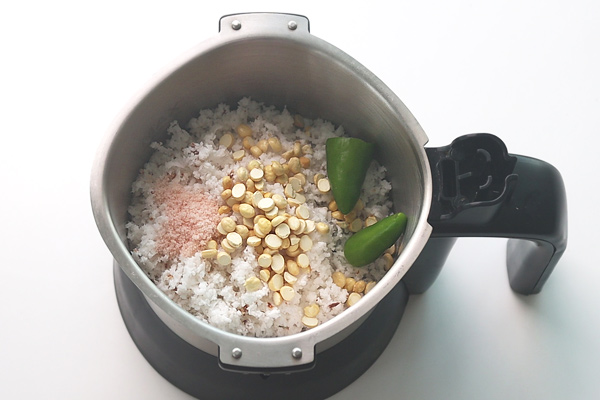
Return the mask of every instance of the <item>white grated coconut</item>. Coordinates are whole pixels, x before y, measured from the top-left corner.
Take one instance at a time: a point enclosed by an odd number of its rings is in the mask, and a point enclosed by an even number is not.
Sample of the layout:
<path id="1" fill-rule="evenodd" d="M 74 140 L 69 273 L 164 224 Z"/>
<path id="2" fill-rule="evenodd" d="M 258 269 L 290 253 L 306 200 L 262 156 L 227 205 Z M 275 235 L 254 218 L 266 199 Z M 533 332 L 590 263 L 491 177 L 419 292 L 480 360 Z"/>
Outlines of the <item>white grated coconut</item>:
<path id="1" fill-rule="evenodd" d="M 244 97 L 235 110 L 223 104 L 211 110 L 203 110 L 183 128 L 174 120 L 168 129 L 169 139 L 164 143 L 152 143 L 155 151 L 132 186 L 133 198 L 129 211 L 131 218 L 127 228 L 132 253 L 139 265 L 164 293 L 186 311 L 220 329 L 237 334 L 259 337 L 272 337 L 293 334 L 308 328 L 302 324 L 303 308 L 314 303 L 319 306 L 318 321 L 322 323 L 345 311 L 348 291 L 333 284 L 332 274 L 337 270 L 356 280 L 377 281 L 385 274 L 385 261 L 381 259 L 361 269 L 352 268 L 343 257 L 343 245 L 352 232 L 337 225 L 326 205 L 334 198 L 330 193 L 321 193 L 312 182 L 315 174 L 327 175 L 325 145 L 327 138 L 344 135 L 343 129 L 321 119 L 303 120 L 308 129 L 301 129 L 294 125 L 294 117 L 285 109 L 281 111 Z M 232 153 L 243 149 L 242 141 L 234 131 L 242 123 L 252 127 L 254 142 L 271 137 L 278 137 L 284 150 L 292 148 L 295 141 L 311 145 L 310 167 L 302 170 L 308 179 L 303 192 L 312 221 L 328 223 L 329 233 L 310 232 L 313 246 L 307 253 L 310 263 L 309 272 L 302 271 L 293 285 L 296 295 L 278 306 L 274 305 L 273 293 L 265 282 L 261 281 L 262 287 L 255 291 L 247 291 L 244 284 L 249 277 L 258 277 L 260 270 L 255 249 L 244 244 L 231 254 L 232 262 L 223 267 L 213 259 L 202 258 L 201 253 L 211 238 L 220 244 L 223 237 L 216 229 L 217 223 L 225 216 L 232 216 L 241 225 L 240 215 L 218 215 L 217 208 L 226 204 L 221 198 L 223 177 L 227 175 L 234 177 L 239 167 L 246 166 L 255 158 L 248 152 L 239 162 L 233 162 Z M 385 178 L 385 169 L 373 161 L 366 178 L 361 197 L 365 207 L 360 214 L 364 219 L 371 214 L 379 220 L 393 212 L 390 196 L 391 185 Z M 273 161 L 286 162 L 280 153 L 268 151 L 258 157 L 263 166 Z M 278 183 L 266 183 L 263 191 L 284 195 L 284 187 Z M 236 140 L 230 149 L 219 145 L 220 137 L 231 132 Z M 293 214 L 294 208 L 286 210 Z"/>

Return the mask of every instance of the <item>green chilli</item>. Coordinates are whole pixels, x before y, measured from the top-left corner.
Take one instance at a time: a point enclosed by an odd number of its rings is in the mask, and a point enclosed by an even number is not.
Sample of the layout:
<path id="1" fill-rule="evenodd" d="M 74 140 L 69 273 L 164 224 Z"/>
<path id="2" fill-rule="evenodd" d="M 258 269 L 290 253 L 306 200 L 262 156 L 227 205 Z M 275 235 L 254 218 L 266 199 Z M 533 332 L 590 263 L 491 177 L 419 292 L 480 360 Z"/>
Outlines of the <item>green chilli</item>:
<path id="1" fill-rule="evenodd" d="M 343 137 L 329 138 L 326 143 L 327 173 L 331 188 L 332 193 L 339 209 L 343 214 L 347 214 L 351 212 L 359 198 L 366 174 L 374 155 L 375 149 L 375 144 L 369 143 L 357 138 Z"/>
<path id="2" fill-rule="evenodd" d="M 363 229 L 352 235 L 346 242 L 344 248 L 344 253 L 348 262 L 355 267 L 361 267 L 374 261 L 379 257 L 391 246 L 395 243 L 405 230 L 407 222 L 406 214 L 398 213 L 387 217 L 370 226 Z"/>

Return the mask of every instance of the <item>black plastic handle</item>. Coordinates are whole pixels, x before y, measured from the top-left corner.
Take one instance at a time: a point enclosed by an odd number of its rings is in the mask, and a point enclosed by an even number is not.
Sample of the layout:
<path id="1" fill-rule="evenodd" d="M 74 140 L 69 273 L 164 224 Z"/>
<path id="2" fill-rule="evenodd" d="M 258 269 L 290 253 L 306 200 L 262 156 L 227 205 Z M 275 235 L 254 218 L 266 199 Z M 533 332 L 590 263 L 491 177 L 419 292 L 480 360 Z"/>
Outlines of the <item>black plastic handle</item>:
<path id="1" fill-rule="evenodd" d="M 509 237 L 507 248 L 507 266 L 510 285 L 515 292 L 528 295 L 539 292 L 566 248 L 567 242 L 567 213 L 565 189 L 561 175 L 553 166 L 543 161 L 528 157 L 509 154 L 503 142 L 496 136 L 489 134 L 473 134 L 459 137 L 448 146 L 426 149 L 432 171 L 433 185 L 432 205 L 428 221 L 433 227 L 432 235 L 421 254 L 403 278 L 410 293 L 422 293 L 433 284 L 455 242 L 458 237 Z"/>

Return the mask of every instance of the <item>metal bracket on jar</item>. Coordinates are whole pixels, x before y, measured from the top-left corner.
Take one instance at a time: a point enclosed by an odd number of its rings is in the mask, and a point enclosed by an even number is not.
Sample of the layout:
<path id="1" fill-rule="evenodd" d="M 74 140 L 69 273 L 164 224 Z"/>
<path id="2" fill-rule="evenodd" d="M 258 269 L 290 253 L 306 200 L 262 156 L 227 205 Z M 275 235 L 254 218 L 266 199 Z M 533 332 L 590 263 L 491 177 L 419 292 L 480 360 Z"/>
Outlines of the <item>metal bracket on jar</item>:
<path id="1" fill-rule="evenodd" d="M 504 143 L 496 136 L 489 134 L 472 134 L 457 138 L 448 146 L 426 149 L 433 177 L 433 192 L 431 209 L 428 221 L 433 227 L 432 235 L 422 252 L 403 279 L 411 293 L 422 293 L 434 282 L 458 237 L 509 237 L 507 248 L 507 267 L 510 286 L 516 292 L 525 295 L 539 293 L 566 248 L 567 240 L 567 213 L 565 189 L 561 175 L 553 166 L 543 161 L 528 157 L 509 154 Z"/>

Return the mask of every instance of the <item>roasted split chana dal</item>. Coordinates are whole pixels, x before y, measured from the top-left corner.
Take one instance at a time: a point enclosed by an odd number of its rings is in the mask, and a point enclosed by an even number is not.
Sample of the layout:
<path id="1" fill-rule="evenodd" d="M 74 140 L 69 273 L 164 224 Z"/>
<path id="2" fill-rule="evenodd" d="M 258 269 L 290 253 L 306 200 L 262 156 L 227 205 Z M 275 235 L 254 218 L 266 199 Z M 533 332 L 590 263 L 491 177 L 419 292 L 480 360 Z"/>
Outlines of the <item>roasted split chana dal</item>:
<path id="1" fill-rule="evenodd" d="M 320 119 L 311 120 L 244 98 L 235 109 L 223 104 L 214 109 L 203 110 L 183 128 L 174 120 L 168 129 L 168 139 L 163 143 L 152 143 L 154 152 L 134 183 L 127 234 L 134 257 L 144 271 L 169 298 L 198 318 L 216 327 L 236 334 L 259 337 L 285 336 L 315 327 L 339 314 L 362 298 L 382 278 L 393 262 L 394 248 L 374 262 L 360 269 L 353 268 L 344 258 L 343 245 L 350 235 L 391 214 L 390 183 L 385 180 L 385 169 L 376 162 L 370 166 L 358 201 L 350 213 L 344 214 L 337 209 L 327 175 L 325 143 L 328 138 L 343 136 L 343 129 Z"/>

